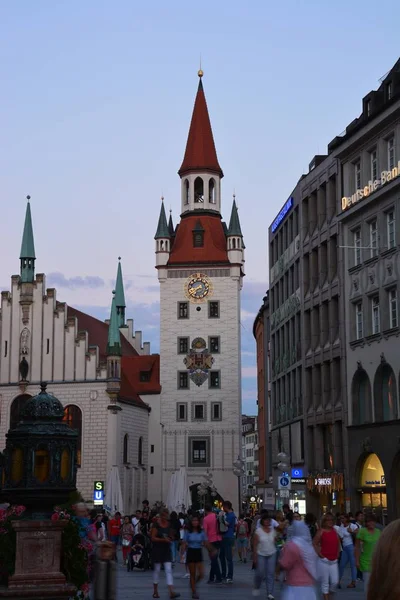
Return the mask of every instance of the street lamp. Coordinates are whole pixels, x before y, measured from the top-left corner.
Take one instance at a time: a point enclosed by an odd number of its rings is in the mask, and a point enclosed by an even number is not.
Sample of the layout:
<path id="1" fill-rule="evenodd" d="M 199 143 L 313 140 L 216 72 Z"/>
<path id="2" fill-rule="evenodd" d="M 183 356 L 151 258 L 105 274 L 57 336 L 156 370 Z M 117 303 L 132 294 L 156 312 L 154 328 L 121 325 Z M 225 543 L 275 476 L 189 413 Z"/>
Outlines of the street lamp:
<path id="1" fill-rule="evenodd" d="M 238 478 L 238 497 L 239 507 L 238 506 L 239 513 L 242 509 L 241 479 L 245 473 L 245 464 L 243 460 L 238 456 L 237 460 L 233 462 L 233 471 L 234 475 Z"/>
<path id="2" fill-rule="evenodd" d="M 282 472 L 288 472 L 290 467 L 290 456 L 287 455 L 286 452 L 282 451 L 283 452 L 278 453 L 277 457 L 280 462 L 278 463 L 277 468 Z"/>

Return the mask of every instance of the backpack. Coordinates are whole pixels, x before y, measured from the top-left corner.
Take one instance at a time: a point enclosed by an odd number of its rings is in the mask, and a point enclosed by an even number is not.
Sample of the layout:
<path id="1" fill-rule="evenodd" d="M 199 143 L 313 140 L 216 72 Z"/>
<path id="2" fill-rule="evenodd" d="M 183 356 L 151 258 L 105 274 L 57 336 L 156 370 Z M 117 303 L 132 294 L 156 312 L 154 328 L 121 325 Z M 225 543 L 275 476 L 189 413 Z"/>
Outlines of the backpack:
<path id="1" fill-rule="evenodd" d="M 219 533 L 224 533 L 228 531 L 228 525 L 225 518 L 225 514 L 221 512 L 217 515 L 217 524 Z"/>
<path id="2" fill-rule="evenodd" d="M 238 532 L 239 536 L 246 536 L 248 531 L 246 522 L 245 521 L 241 521 L 239 524 L 239 527 Z"/>

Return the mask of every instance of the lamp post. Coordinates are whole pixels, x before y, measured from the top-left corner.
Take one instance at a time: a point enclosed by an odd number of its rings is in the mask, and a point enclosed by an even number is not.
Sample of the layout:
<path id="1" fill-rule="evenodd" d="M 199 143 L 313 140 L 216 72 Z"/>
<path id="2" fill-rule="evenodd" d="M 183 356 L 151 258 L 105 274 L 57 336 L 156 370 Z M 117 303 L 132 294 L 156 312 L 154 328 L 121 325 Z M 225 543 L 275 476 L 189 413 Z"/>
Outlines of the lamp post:
<path id="1" fill-rule="evenodd" d="M 233 471 L 234 475 L 238 478 L 238 501 L 239 505 L 238 509 L 239 513 L 241 512 L 242 508 L 242 500 L 241 479 L 245 473 L 245 464 L 243 460 L 242 460 L 239 455 L 237 459 L 233 464 Z"/>

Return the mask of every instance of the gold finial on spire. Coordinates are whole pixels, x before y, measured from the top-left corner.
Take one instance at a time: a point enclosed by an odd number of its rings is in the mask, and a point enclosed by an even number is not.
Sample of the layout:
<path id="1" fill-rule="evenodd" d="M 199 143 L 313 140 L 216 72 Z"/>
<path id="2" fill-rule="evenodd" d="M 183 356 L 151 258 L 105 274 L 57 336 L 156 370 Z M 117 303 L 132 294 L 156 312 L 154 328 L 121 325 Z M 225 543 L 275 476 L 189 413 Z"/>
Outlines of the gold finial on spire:
<path id="1" fill-rule="evenodd" d="M 201 59 L 201 54 L 200 57 L 200 67 L 198 73 L 199 78 L 202 78 L 204 73 L 203 74 Z"/>

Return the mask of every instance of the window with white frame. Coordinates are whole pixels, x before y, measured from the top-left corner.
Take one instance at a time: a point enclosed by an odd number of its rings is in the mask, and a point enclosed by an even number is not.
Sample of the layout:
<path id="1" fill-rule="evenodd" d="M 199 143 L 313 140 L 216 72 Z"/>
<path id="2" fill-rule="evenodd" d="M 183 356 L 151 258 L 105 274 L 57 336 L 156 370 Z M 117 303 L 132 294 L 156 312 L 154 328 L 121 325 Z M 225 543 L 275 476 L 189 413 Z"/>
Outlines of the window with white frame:
<path id="1" fill-rule="evenodd" d="M 374 150 L 372 150 L 370 154 L 371 168 L 371 178 L 374 182 L 377 178 L 378 169 L 377 160 L 377 152 L 375 148 Z"/>
<path id="2" fill-rule="evenodd" d="M 361 258 L 361 228 L 357 228 L 353 233 L 354 239 L 354 253 L 355 253 L 354 257 L 355 265 L 360 265 L 362 261 Z"/>
<path id="3" fill-rule="evenodd" d="M 392 210 L 387 213 L 387 232 L 388 244 L 388 248 L 394 248 L 396 244 L 395 235 L 395 215 L 394 210 Z"/>
<path id="4" fill-rule="evenodd" d="M 388 170 L 392 170 L 394 168 L 395 164 L 395 142 L 394 135 L 387 140 L 388 164 Z"/>
<path id="5" fill-rule="evenodd" d="M 359 159 L 358 161 L 354 163 L 355 175 L 355 184 L 356 190 L 360 189 L 361 187 L 361 163 Z"/>
<path id="6" fill-rule="evenodd" d="M 363 338 L 363 317 L 362 302 L 360 302 L 355 305 L 356 323 L 356 339 L 358 340 Z"/>
<path id="7" fill-rule="evenodd" d="M 397 290 L 398 289 L 394 288 L 389 291 L 389 308 L 390 324 L 390 328 L 396 328 L 398 324 L 397 307 Z"/>
<path id="8" fill-rule="evenodd" d="M 376 334 L 380 332 L 380 311 L 379 296 L 376 296 L 372 298 L 372 334 Z"/>
<path id="9" fill-rule="evenodd" d="M 373 257 L 377 256 L 378 252 L 378 239 L 377 224 L 377 220 L 375 219 L 369 223 L 370 230 L 370 256 Z"/>

